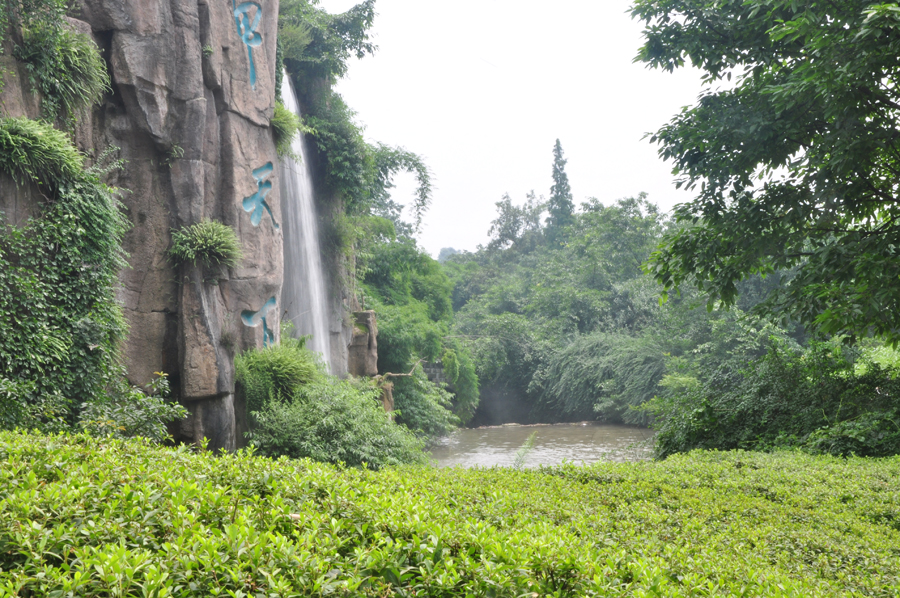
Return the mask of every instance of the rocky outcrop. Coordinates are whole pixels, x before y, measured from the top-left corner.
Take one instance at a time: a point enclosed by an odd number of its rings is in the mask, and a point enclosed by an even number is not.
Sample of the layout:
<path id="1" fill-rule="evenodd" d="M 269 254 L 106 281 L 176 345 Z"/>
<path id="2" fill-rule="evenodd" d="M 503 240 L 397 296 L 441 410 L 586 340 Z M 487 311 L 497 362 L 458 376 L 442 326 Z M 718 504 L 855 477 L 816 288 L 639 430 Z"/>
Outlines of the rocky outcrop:
<path id="1" fill-rule="evenodd" d="M 348 370 L 350 374 L 358 377 L 378 375 L 377 330 L 376 316 L 374 311 L 359 311 L 353 313 L 354 325 L 348 353 Z"/>
<path id="2" fill-rule="evenodd" d="M 131 331 L 124 350 L 131 382 L 145 385 L 156 370 L 169 372 L 180 400 L 192 415 L 174 431 L 180 439 L 198 442 L 207 438 L 211 449 L 236 447 L 233 357 L 237 351 L 278 341 L 279 307 L 283 271 L 279 184 L 272 166 L 277 159 L 269 125 L 274 105 L 274 66 L 278 0 L 237 3 L 224 0 L 82 0 L 77 16 L 94 35 L 108 62 L 114 94 L 94 113 L 90 127 L 80 127 L 76 141 L 86 151 L 117 145 L 127 165 L 112 183 L 125 190 L 123 199 L 134 227 L 125 239 L 131 268 L 122 273 L 121 299 Z M 234 228 L 243 246 L 244 260 L 233 270 L 208 271 L 198 264 L 174 264 L 167 256 L 171 231 L 206 219 L 216 219 Z"/>

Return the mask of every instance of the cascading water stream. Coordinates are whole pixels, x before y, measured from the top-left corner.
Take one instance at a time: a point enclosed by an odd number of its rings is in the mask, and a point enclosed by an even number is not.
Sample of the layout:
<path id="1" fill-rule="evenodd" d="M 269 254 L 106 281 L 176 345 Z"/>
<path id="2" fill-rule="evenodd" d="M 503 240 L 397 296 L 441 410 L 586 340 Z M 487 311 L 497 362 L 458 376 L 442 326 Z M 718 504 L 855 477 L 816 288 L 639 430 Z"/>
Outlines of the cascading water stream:
<path id="1" fill-rule="evenodd" d="M 287 319 L 293 323 L 296 335 L 312 335 L 306 347 L 321 354 L 331 371 L 331 348 L 326 289 L 321 258 L 317 218 L 312 183 L 303 136 L 299 133 L 292 143 L 292 153 L 300 158 L 300 162 L 290 157 L 282 159 L 280 165 L 282 188 L 284 251 L 284 281 L 282 293 L 282 303 Z M 295 114 L 300 115 L 299 103 L 289 78 L 285 73 L 283 77 L 282 94 L 285 107 Z"/>

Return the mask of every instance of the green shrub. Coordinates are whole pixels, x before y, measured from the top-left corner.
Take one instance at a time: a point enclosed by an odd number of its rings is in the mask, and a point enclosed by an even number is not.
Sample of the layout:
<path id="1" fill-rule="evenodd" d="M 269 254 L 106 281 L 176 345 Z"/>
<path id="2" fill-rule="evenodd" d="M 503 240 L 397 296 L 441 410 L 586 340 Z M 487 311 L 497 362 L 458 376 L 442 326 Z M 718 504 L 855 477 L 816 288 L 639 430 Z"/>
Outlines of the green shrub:
<path id="1" fill-rule="evenodd" d="M 240 241 L 231 227 L 219 222 L 211 220 L 205 220 L 172 232 L 173 245 L 169 253 L 174 259 L 184 262 L 198 262 L 209 267 L 223 265 L 232 268 L 237 266 L 242 258 L 242 250 Z"/>
<path id="2" fill-rule="evenodd" d="M 284 62 L 293 73 L 302 77 L 304 84 L 317 79 L 332 80 L 340 78 L 347 72 L 349 58 L 354 57 L 361 58 L 366 54 L 374 54 L 375 46 L 369 40 L 368 32 L 375 18 L 374 0 L 365 0 L 342 14 L 331 14 L 308 0 L 284 0 L 279 7 L 279 38 L 282 42 Z"/>
<path id="3" fill-rule="evenodd" d="M 479 381 L 473 361 L 466 347 L 459 346 L 457 350 L 459 365 L 457 380 L 453 383 L 454 396 L 454 412 L 460 419 L 462 423 L 468 422 L 474 415 L 480 401 L 479 390 Z"/>
<path id="4" fill-rule="evenodd" d="M 317 461 L 357 466 L 365 464 L 373 469 L 407 463 L 426 463 L 427 459 L 420 441 L 404 427 L 393 422 L 380 403 L 380 391 L 361 381 L 345 381 L 330 377 L 322 377 L 313 383 L 296 387 L 290 398 L 271 400 L 259 411 L 253 412 L 255 426 L 250 436 L 252 445 L 262 454 L 272 456 L 287 456 L 293 458 L 310 458 Z"/>
<path id="5" fill-rule="evenodd" d="M 43 115 L 49 119 L 72 119 L 80 112 L 99 102 L 103 94 L 111 90 L 106 65 L 96 45 L 89 36 L 71 31 L 64 21 L 49 23 L 34 22 L 26 24 L 23 44 L 15 49 L 17 58 L 25 63 L 31 83 L 41 95 Z"/>
<path id="6" fill-rule="evenodd" d="M 648 405 L 656 417 L 658 456 L 665 456 L 698 448 L 770 450 L 774 447 L 792 446 L 837 455 L 882 456 L 900 454 L 900 381 L 895 370 L 885 370 L 878 364 L 835 342 L 831 342 L 801 349 L 775 343 L 765 356 L 746 365 L 728 362 L 709 372 L 703 372 L 694 383 L 669 383 L 669 392 L 662 393 Z"/>
<path id="7" fill-rule="evenodd" d="M 217 596 L 388 596 L 709 597 L 811 598 L 896 596 L 900 581 L 897 559 L 900 531 L 896 486 L 900 460 L 817 457 L 796 453 L 697 452 L 654 463 L 611 463 L 532 470 L 403 467 L 374 472 L 285 459 L 270 460 L 245 452 L 215 456 L 188 448 L 160 448 L 138 440 L 97 439 L 86 436 L 47 436 L 2 432 L 0 436 L 0 595 L 26 597 L 81 596 L 175 596 L 186 598 Z"/>
<path id="8" fill-rule="evenodd" d="M 429 440 L 448 434 L 460 424 L 459 418 L 450 410 L 453 396 L 439 385 L 429 381 L 421 366 L 417 366 L 410 378 L 395 378 L 393 391 L 394 407 L 399 413 L 397 421 L 403 424 L 418 435 Z"/>
<path id="9" fill-rule="evenodd" d="M 263 454 L 271 456 L 309 457 L 315 460 L 357 466 L 365 463 L 374 468 L 403 463 L 422 463 L 425 458 L 419 441 L 405 428 L 394 423 L 384 411 L 379 399 L 381 392 L 365 382 L 343 381 L 325 374 L 316 354 L 304 347 L 306 339 L 295 339 L 283 332 L 281 344 L 263 349 L 253 349 L 238 356 L 235 361 L 236 380 L 245 397 L 248 411 L 252 418 L 251 444 Z"/>
<path id="10" fill-rule="evenodd" d="M 279 157 L 292 156 L 292 144 L 294 140 L 300 132 L 302 128 L 300 118 L 289 110 L 280 102 L 276 102 L 273 117 L 270 123 L 273 133 L 277 153 Z"/>
<path id="11" fill-rule="evenodd" d="M 156 377 L 148 386 L 146 391 L 138 387 L 127 386 L 123 379 L 118 380 L 110 395 L 102 399 L 83 404 L 80 415 L 79 425 L 85 432 L 98 436 L 110 435 L 119 438 L 141 437 L 157 442 L 161 442 L 169 438 L 167 423 L 188 416 L 188 410 L 176 403 L 168 402 L 169 386 L 166 373 L 157 372 Z"/>
<path id="12" fill-rule="evenodd" d="M 71 406 L 70 402 L 57 392 L 36 393 L 36 386 L 32 381 L 24 380 L 13 381 L 0 377 L 0 429 L 12 429 L 37 430 L 45 432 L 57 432 L 66 430 Z"/>
<path id="13" fill-rule="evenodd" d="M 539 391 L 537 410 L 549 418 L 599 419 L 608 422 L 647 425 L 649 417 L 645 412 L 632 410 L 654 397 L 659 390 L 658 384 L 666 370 L 665 351 L 658 341 L 651 337 L 636 337 L 619 334 L 596 333 L 575 339 L 571 344 L 552 355 L 545 370 L 540 373 L 543 383 L 534 385 Z"/>
<path id="14" fill-rule="evenodd" d="M 305 348 L 305 339 L 296 339 L 287 334 L 282 333 L 280 344 L 261 349 L 251 349 L 236 357 L 235 362 L 236 382 L 240 385 L 245 396 L 248 410 L 252 412 L 262 410 L 269 401 L 283 399 L 290 400 L 300 386 L 308 384 L 323 375 L 316 355 Z"/>
<path id="15" fill-rule="evenodd" d="M 82 170 L 84 159 L 71 142 L 66 134 L 52 127 L 49 123 L 22 118 L 1 118 L 0 123 L 0 170 L 16 179 L 19 183 L 32 182 L 44 186 L 55 192 L 70 181 L 84 178 Z"/>

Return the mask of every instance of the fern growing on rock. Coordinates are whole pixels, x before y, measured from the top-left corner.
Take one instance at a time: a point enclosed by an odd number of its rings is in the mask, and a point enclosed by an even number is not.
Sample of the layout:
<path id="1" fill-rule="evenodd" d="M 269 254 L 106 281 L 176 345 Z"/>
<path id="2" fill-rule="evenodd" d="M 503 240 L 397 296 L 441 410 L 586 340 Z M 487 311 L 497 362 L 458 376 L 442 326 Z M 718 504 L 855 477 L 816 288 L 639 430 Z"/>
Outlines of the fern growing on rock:
<path id="1" fill-rule="evenodd" d="M 222 223 L 212 220 L 205 220 L 172 232 L 173 245 L 169 253 L 176 261 L 197 263 L 210 267 L 221 265 L 232 268 L 238 265 L 243 255 L 240 241 L 232 228 Z"/>

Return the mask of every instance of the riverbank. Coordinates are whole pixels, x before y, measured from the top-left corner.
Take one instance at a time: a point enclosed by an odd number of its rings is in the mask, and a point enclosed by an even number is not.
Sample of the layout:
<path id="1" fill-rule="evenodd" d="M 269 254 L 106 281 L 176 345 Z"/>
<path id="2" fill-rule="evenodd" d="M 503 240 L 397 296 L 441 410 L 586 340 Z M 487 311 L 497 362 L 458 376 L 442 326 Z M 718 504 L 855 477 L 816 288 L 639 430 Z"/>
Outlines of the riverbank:
<path id="1" fill-rule="evenodd" d="M 141 443 L 0 433 L 0 596 L 171 596 L 695 596 L 895 596 L 900 590 L 900 459 L 840 459 L 799 454 L 695 453 L 658 462 L 614 463 L 524 471 L 405 468 L 379 471 L 349 470 L 304 461 L 270 460 L 244 454 L 216 457 L 184 449 L 162 449 Z"/>

